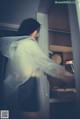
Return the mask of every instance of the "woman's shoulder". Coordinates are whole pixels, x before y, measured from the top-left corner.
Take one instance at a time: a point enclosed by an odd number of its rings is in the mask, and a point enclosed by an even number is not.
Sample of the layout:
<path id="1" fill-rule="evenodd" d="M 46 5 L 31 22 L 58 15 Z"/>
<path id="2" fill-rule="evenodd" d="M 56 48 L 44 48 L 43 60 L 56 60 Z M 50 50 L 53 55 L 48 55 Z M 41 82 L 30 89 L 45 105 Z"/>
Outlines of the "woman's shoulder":
<path id="1" fill-rule="evenodd" d="M 36 45 L 36 41 L 31 37 L 26 37 L 28 38 L 25 38 L 21 40 L 18 42 L 18 46 L 25 47 L 23 48 L 28 47 L 34 47 L 32 46 Z"/>

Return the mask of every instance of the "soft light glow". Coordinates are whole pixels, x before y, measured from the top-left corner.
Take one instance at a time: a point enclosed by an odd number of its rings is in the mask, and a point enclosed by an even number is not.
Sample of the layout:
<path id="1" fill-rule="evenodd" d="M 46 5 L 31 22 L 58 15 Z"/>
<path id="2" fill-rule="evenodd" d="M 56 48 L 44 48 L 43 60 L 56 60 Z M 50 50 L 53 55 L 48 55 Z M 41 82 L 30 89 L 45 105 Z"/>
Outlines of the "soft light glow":
<path id="1" fill-rule="evenodd" d="M 66 61 L 66 64 L 73 64 L 73 61 Z"/>

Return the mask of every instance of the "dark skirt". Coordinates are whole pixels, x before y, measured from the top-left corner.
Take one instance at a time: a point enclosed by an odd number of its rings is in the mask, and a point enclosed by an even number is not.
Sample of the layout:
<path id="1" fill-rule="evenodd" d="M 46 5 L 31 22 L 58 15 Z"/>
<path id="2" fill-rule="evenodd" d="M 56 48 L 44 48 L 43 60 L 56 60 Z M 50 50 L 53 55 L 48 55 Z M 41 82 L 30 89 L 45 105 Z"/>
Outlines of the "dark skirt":
<path id="1" fill-rule="evenodd" d="M 17 110 L 29 112 L 35 112 L 39 111 L 39 106 L 38 95 L 37 91 L 38 93 L 37 82 L 37 78 L 35 77 L 30 77 L 26 82 L 18 86 L 18 89 L 13 92 L 8 98 L 4 100 L 4 109 L 15 110 Z"/>
<path id="2" fill-rule="evenodd" d="M 37 88 L 38 90 L 37 85 L 37 78 L 35 77 L 30 77 L 30 79 L 23 84 L 19 86 L 18 91 L 18 106 L 20 110 L 30 112 L 34 112 L 39 111 L 39 106 L 37 92 Z"/>

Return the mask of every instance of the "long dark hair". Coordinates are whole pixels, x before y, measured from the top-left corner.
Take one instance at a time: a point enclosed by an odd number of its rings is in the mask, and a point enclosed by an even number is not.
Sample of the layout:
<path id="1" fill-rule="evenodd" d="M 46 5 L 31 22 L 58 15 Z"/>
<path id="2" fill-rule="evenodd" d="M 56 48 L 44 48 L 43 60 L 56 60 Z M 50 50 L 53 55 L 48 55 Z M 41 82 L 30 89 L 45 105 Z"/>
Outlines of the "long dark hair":
<path id="1" fill-rule="evenodd" d="M 40 29 L 40 23 L 34 19 L 33 18 L 30 18 L 23 20 L 18 30 L 18 35 L 20 36 L 29 35 L 35 31 L 35 30 Z"/>

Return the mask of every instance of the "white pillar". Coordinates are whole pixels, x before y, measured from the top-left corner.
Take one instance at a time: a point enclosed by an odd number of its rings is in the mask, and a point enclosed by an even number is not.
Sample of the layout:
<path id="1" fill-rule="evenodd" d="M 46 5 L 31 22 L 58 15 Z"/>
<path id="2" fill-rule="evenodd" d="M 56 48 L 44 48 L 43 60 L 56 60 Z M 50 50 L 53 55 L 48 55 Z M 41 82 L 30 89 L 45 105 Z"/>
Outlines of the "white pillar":
<path id="1" fill-rule="evenodd" d="M 39 39 L 39 43 L 45 53 L 48 55 L 48 43 L 49 45 L 48 38 L 48 19 L 47 14 L 39 13 L 37 13 L 37 20 L 40 22 L 41 26 L 40 35 Z"/>
<path id="2" fill-rule="evenodd" d="M 49 119 L 49 84 L 47 78 L 43 73 L 40 79 L 38 84 L 39 88 L 39 92 L 40 104 L 40 119 Z M 48 21 L 47 14 L 39 13 L 37 13 L 37 20 L 40 22 L 41 26 L 40 35 L 39 39 L 39 43 L 42 48 L 42 49 L 46 54 L 47 56 L 48 54 Z"/>
<path id="3" fill-rule="evenodd" d="M 75 0 L 76 6 L 77 15 L 79 28 L 80 31 L 80 0 Z"/>
<path id="4" fill-rule="evenodd" d="M 76 9 L 76 5 L 74 4 L 71 5 L 68 5 L 69 15 L 70 24 L 71 36 L 72 45 L 73 53 L 74 68 L 75 79 L 76 89 L 76 94 L 77 104 L 78 114 L 75 116 L 77 116 L 76 119 L 80 119 L 80 23 L 79 18 L 80 20 L 80 14 L 78 17 L 79 11 L 78 12 L 76 11 L 80 9 Z"/>

